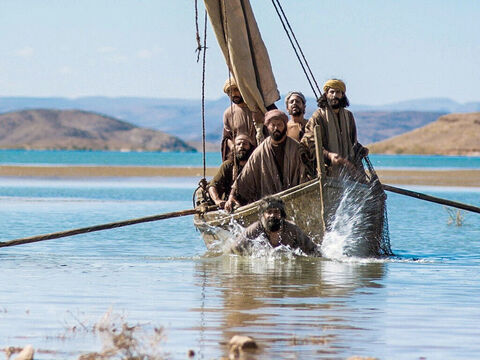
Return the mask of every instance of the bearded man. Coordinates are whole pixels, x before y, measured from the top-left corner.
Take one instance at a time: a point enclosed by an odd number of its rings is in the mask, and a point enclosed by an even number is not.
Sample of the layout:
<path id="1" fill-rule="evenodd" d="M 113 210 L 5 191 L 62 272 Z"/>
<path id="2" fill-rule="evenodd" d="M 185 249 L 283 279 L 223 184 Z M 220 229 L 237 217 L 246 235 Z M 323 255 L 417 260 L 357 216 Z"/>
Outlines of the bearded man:
<path id="1" fill-rule="evenodd" d="M 223 135 L 221 148 L 222 156 L 222 161 L 227 160 L 228 155 L 232 150 L 234 146 L 234 137 L 238 134 L 246 134 L 249 138 L 251 143 L 256 146 L 265 138 L 263 127 L 264 118 L 262 112 L 252 112 L 244 101 L 236 83 L 234 78 L 230 77 L 224 84 L 223 90 L 229 97 L 232 103 L 225 111 L 223 117 Z"/>
<path id="2" fill-rule="evenodd" d="M 208 188 L 208 192 L 212 201 L 221 208 L 223 208 L 227 199 L 228 199 L 234 181 L 241 172 L 249 157 L 254 149 L 254 145 L 251 141 L 250 137 L 244 134 L 241 134 L 235 137 L 235 151 L 229 153 L 227 160 L 223 162 L 214 178 L 209 183 Z"/>
<path id="3" fill-rule="evenodd" d="M 346 85 L 342 80 L 336 79 L 330 79 L 323 86 L 324 93 L 318 101 L 319 108 L 317 109 L 307 123 L 305 134 L 301 142 L 308 150 L 310 161 L 315 162 L 315 150 L 314 129 L 317 125 L 321 127 L 324 160 L 327 167 L 327 174 L 331 176 L 338 176 L 346 171 L 350 175 L 354 178 L 360 180 L 364 178 L 365 174 L 362 162 L 362 158 L 368 155 L 368 149 L 358 143 L 356 126 L 353 114 L 344 108 L 349 107 L 349 103 L 346 93 Z"/>
<path id="4" fill-rule="evenodd" d="M 289 120 L 287 124 L 287 136 L 299 141 L 301 140 L 305 132 L 305 127 L 308 121 L 304 118 L 306 106 L 306 101 L 305 96 L 300 92 L 296 91 L 292 91 L 287 94 L 285 100 L 286 108 L 290 116 Z"/>
<path id="5" fill-rule="evenodd" d="M 225 205 L 226 211 L 233 211 L 234 206 L 243 205 L 253 202 L 268 195 L 277 193 L 307 181 L 307 170 L 301 159 L 301 145 L 295 140 L 286 135 L 288 116 L 283 112 L 279 110 L 270 110 L 265 115 L 265 125 L 270 135 L 256 148 L 248 160 L 240 175 L 236 180 L 233 186 L 229 199 Z"/>
<path id="6" fill-rule="evenodd" d="M 260 241 L 265 241 L 273 248 L 283 245 L 295 249 L 299 248 L 306 254 L 320 255 L 317 245 L 295 224 L 286 220 L 285 204 L 280 197 L 271 196 L 261 200 L 259 207 L 259 220 L 250 225 L 245 231 L 233 247 L 232 252 L 241 254 L 250 252 L 255 240 Z"/>

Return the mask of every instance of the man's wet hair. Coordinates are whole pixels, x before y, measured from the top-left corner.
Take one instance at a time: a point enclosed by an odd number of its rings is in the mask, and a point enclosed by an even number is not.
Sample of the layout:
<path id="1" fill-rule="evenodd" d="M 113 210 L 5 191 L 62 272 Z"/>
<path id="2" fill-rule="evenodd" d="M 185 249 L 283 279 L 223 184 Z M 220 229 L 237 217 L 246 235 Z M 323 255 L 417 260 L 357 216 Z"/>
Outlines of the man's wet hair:
<path id="1" fill-rule="evenodd" d="M 261 218 L 263 214 L 269 209 L 279 209 L 281 213 L 281 218 L 286 218 L 285 204 L 283 200 L 279 197 L 273 196 L 267 196 L 260 201 L 259 208 L 259 215 Z"/>
<path id="2" fill-rule="evenodd" d="M 328 102 L 326 94 L 326 92 L 322 94 L 322 96 L 318 99 L 317 103 L 320 108 L 325 109 L 327 108 Z M 339 101 L 339 107 L 344 108 L 348 107 L 350 104 L 348 99 L 345 93 L 342 95 L 344 95 Z"/>

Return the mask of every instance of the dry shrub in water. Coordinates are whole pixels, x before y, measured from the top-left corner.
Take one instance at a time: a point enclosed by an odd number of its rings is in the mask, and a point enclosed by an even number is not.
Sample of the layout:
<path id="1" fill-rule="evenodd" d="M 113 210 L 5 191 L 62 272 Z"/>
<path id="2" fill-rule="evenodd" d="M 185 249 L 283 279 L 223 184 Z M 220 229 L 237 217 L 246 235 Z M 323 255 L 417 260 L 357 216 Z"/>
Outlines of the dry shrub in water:
<path id="1" fill-rule="evenodd" d="M 147 335 L 144 329 L 141 325 L 129 326 L 123 317 L 114 315 L 109 310 L 94 327 L 94 331 L 99 335 L 103 345 L 102 352 L 95 352 L 81 355 L 78 360 L 112 360 L 116 359 L 127 360 L 160 360 L 165 358 L 159 349 L 160 342 L 164 340 L 163 328 L 153 328 L 153 334 Z"/>
<path id="2" fill-rule="evenodd" d="M 444 207 L 447 212 L 449 216 L 449 218 L 447 222 L 448 225 L 454 224 L 457 226 L 462 226 L 464 223 L 465 219 L 462 211 L 457 209 L 457 210 L 448 207 Z"/>

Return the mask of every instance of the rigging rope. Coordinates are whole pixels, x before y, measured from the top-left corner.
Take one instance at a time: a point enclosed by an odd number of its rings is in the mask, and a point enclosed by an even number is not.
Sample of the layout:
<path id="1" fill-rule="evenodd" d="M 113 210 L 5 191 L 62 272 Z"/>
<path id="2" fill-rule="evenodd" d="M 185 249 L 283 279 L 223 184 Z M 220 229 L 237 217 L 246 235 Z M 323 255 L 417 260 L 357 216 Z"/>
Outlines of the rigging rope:
<path id="1" fill-rule="evenodd" d="M 282 25 L 293 49 L 300 64 L 312 90 L 316 99 L 318 100 L 322 94 L 322 93 L 315 78 L 306 58 L 289 22 L 284 12 L 279 0 L 272 0 L 272 3 L 276 11 Z M 301 53 L 302 58 L 300 57 L 299 52 Z M 309 68 L 307 73 L 307 71 L 305 67 Z M 316 86 L 314 88 L 313 82 Z M 292 36 L 295 42 L 292 40 Z"/>
<path id="2" fill-rule="evenodd" d="M 202 81 L 202 139 L 203 161 L 203 178 L 206 178 L 206 136 L 205 115 L 205 85 L 206 63 L 206 52 L 207 46 L 206 48 L 207 34 L 207 12 L 205 9 L 204 26 L 204 37 L 203 48 Z"/>
<path id="3" fill-rule="evenodd" d="M 205 114 L 205 83 L 206 65 L 206 61 L 207 21 L 207 12 L 205 9 L 204 24 L 204 28 L 203 47 L 201 41 L 199 30 L 198 7 L 198 0 L 195 0 L 195 18 L 196 32 L 197 50 L 196 48 L 197 56 L 197 63 L 199 62 L 200 54 L 203 49 L 202 66 L 202 94 L 201 107 L 202 129 L 202 146 L 203 178 L 200 183 L 206 183 L 206 137 Z"/>

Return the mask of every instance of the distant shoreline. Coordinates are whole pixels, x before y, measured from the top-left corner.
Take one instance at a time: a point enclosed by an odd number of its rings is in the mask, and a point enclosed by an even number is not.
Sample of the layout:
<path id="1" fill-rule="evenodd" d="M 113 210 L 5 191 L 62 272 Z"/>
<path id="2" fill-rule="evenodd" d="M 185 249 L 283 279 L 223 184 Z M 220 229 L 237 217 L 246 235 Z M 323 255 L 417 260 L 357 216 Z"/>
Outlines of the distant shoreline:
<path id="1" fill-rule="evenodd" d="M 102 177 L 203 177 L 203 168 L 195 167 L 168 167 L 146 166 L 93 166 L 89 165 L 83 166 L 42 166 L 20 165 L 2 165 L 0 168 L 0 177 L 37 177 L 60 178 L 79 178 Z M 472 169 L 434 169 L 430 170 L 396 169 L 379 169 L 377 172 L 382 182 L 393 184 L 418 185 L 449 186 L 474 187 L 480 187 L 480 170 Z M 206 170 L 206 176 L 211 177 L 215 175 L 218 167 L 208 167 Z"/>

